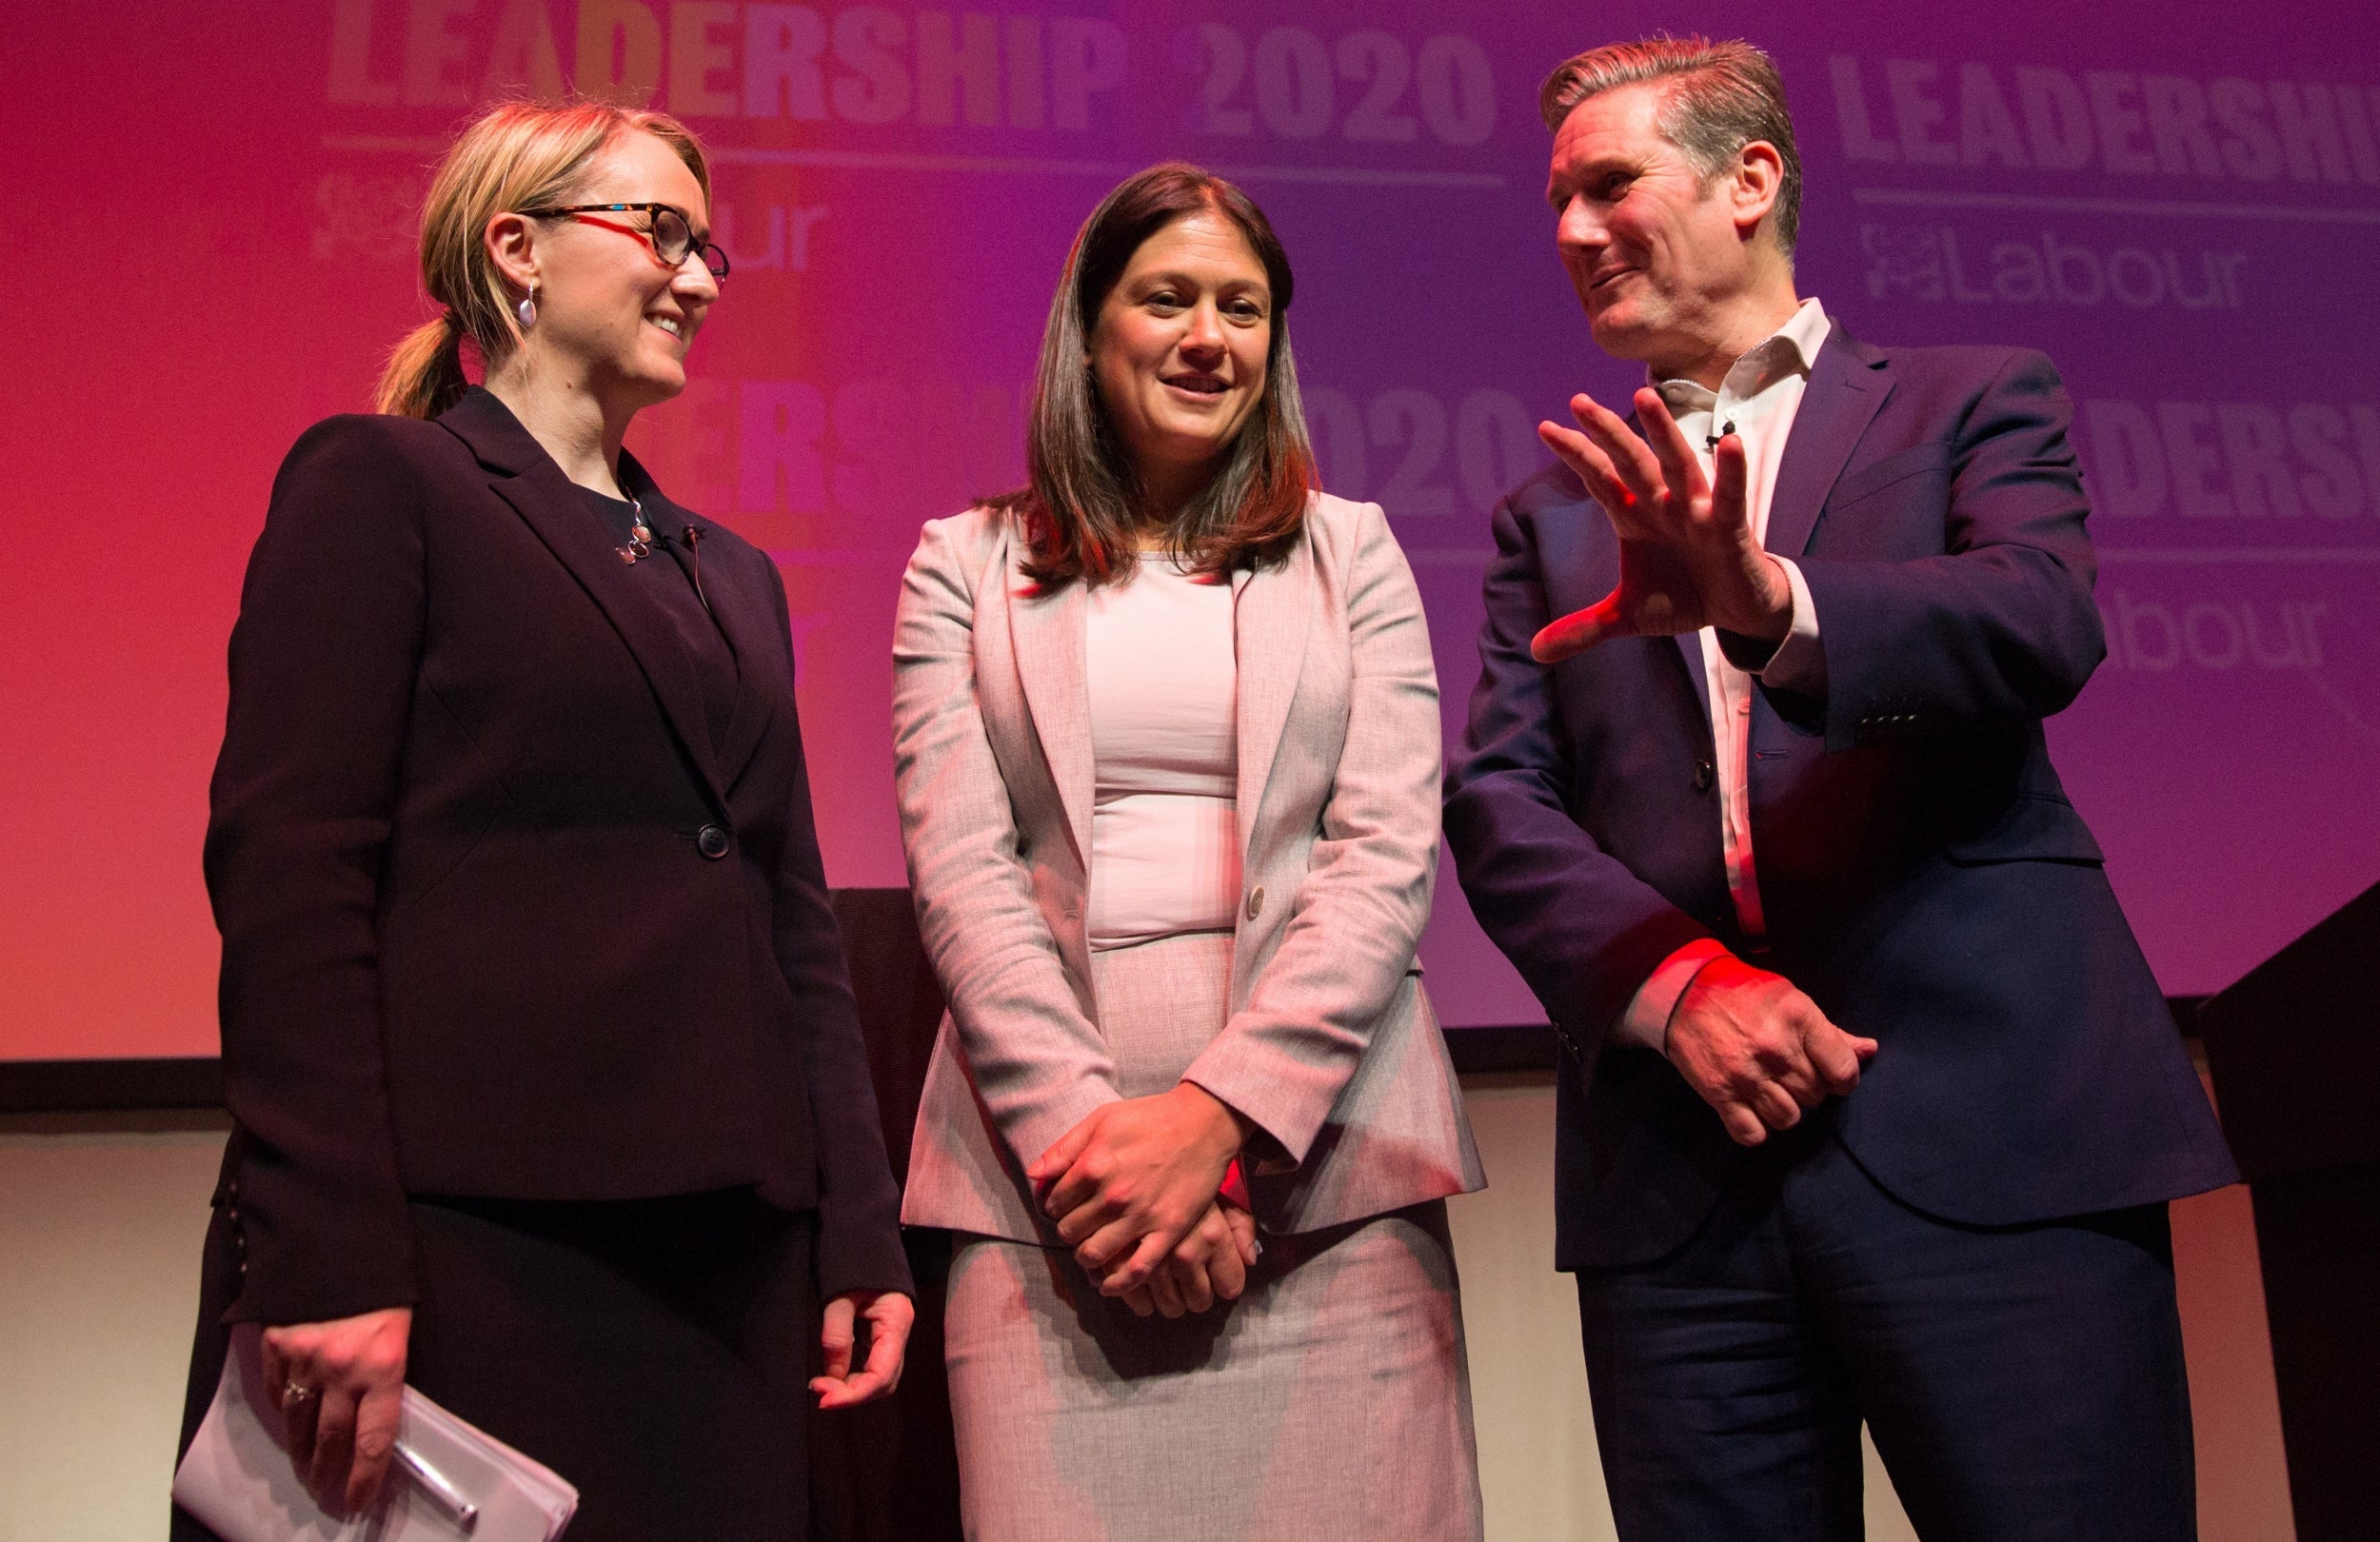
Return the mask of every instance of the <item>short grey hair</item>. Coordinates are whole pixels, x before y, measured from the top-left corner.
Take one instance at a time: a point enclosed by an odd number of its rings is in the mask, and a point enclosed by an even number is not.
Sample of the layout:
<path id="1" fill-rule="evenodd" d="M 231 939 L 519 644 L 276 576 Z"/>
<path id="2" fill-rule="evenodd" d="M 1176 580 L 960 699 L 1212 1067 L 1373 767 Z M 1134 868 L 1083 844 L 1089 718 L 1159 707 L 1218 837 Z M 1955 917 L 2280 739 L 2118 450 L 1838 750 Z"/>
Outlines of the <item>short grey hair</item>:
<path id="1" fill-rule="evenodd" d="M 1783 173 L 1774 210 L 1775 237 L 1789 258 L 1797 238 L 1803 174 L 1781 77 L 1771 56 L 1742 39 L 1716 43 L 1698 34 L 1677 39 L 1665 33 L 1593 49 L 1565 61 L 1547 77 L 1539 92 L 1540 114 L 1549 129 L 1557 130 L 1579 102 L 1623 86 L 1671 82 L 1656 122 L 1663 136 L 1677 147 L 1706 181 L 1733 163 L 1746 145 L 1763 140 L 1777 149 Z"/>

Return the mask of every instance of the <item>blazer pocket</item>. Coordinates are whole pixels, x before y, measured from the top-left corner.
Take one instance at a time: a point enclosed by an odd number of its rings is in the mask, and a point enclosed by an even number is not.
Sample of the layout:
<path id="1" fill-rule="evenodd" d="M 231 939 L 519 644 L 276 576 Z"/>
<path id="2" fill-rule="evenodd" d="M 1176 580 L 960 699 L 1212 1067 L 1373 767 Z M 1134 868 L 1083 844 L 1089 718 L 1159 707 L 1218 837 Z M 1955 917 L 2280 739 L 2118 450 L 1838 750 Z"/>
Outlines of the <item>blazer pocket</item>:
<path id="1" fill-rule="evenodd" d="M 1952 838 L 1942 844 L 1945 857 L 1955 865 L 1971 865 L 2025 860 L 2043 860 L 2101 865 L 2104 854 L 2076 810 L 2062 797 L 2036 793 L 2017 795 L 1990 828 Z"/>
<path id="2" fill-rule="evenodd" d="M 1824 505 L 1829 511 L 1843 508 L 1912 478 L 1932 473 L 1947 473 L 1951 463 L 1951 447 L 1947 442 L 1931 442 L 1891 454 L 1845 475 L 1835 484 Z"/>

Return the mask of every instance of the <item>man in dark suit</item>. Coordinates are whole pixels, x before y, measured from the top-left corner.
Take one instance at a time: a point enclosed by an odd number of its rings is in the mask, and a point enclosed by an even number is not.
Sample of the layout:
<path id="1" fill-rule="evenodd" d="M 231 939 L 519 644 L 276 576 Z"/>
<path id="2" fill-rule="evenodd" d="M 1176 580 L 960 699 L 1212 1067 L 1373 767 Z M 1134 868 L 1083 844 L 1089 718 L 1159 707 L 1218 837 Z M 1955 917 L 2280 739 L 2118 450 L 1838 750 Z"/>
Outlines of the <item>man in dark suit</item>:
<path id="1" fill-rule="evenodd" d="M 1577 1273 L 1598 1443 L 1621 1536 L 1632 1539 L 1860 1537 L 1863 1420 L 1922 1535 L 2184 1539 L 2194 1534 L 2191 1430 L 2164 1202 L 2236 1176 L 2164 1003 L 2045 751 L 2043 720 L 2070 703 L 2104 653 L 2066 397 L 2047 359 L 2016 348 L 1871 348 L 1794 288 L 1800 173 L 1779 78 L 1756 49 L 1665 38 L 1599 49 L 1564 64 L 1544 88 L 1559 247 L 1602 348 L 1648 368 L 1630 419 L 1577 397 L 1577 426 L 1540 429 L 1563 463 L 1519 487 L 1496 510 L 1478 684 L 1446 796 L 1446 828 L 1474 910 L 1543 1002 L 1574 1063 L 1558 1087 L 1558 1264 Z"/>

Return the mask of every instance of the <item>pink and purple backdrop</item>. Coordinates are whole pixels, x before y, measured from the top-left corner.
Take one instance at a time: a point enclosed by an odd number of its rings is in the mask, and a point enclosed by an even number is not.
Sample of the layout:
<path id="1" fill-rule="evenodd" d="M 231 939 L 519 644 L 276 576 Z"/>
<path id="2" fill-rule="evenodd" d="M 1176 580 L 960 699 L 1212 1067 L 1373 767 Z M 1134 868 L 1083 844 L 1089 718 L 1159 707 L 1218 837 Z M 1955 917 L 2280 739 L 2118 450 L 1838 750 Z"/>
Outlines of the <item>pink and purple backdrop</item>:
<path id="1" fill-rule="evenodd" d="M 197 860 L 239 577 L 280 453 L 309 420 L 363 406 L 384 350 L 426 311 L 413 276 L 411 226 L 429 164 L 472 106 L 500 94 L 601 89 L 674 109 L 704 134 L 720 161 L 716 221 L 737 263 L 683 399 L 642 419 L 631 441 L 677 495 L 774 552 L 790 589 L 828 871 L 843 885 L 902 881 L 887 740 L 888 633 L 898 576 L 921 523 L 1021 479 L 1020 411 L 1049 290 L 1072 230 L 1113 180 L 1165 155 L 1197 158 L 1243 180 L 1279 224 L 1301 279 L 1293 321 L 1328 486 L 1386 504 L 1429 603 L 1451 739 L 1472 679 L 1486 508 L 1540 460 L 1529 425 L 1578 388 L 1622 394 L 1632 373 L 1597 353 L 1553 254 L 1534 89 L 1551 64 L 1589 43 L 1666 28 L 1747 34 L 1776 53 L 1795 98 L 1808 174 L 1801 284 L 1871 341 L 2030 343 L 2058 360 L 2077 398 L 2112 656 L 2052 739 L 2160 979 L 2175 994 L 2215 989 L 2380 874 L 2380 71 L 2345 0 L 2182 16 L 2166 4 L 1969 9 L 1514 4 L 1469 11 L 1399 0 L 1019 5 L 999 10 L 612 0 L 297 0 L 207 8 L 101 1 L 19 10 L 7 66 L 20 148 L 10 340 L 0 380 L 10 543 L 0 645 L 0 1058 L 211 1054 L 214 946 Z M 1450 878 L 1423 948 L 1442 1012 L 1456 1025 L 1536 1020 L 1536 1005 L 1477 931 Z"/>

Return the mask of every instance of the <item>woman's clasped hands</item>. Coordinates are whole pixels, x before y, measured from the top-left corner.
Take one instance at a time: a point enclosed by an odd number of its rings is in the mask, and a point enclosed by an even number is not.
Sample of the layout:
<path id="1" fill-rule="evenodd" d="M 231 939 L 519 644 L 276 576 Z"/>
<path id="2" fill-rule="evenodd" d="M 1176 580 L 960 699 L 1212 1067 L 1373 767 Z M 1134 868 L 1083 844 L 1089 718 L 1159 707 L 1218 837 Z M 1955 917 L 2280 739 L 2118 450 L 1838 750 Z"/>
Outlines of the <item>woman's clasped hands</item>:
<path id="1" fill-rule="evenodd" d="M 1240 1296 L 1259 1254 L 1253 1216 L 1220 1189 L 1251 1126 L 1244 1118 L 1197 1084 L 1184 1082 L 1163 1094 L 1108 1103 L 1083 1118 L 1025 1169 L 1045 1213 L 1104 1295 L 1121 1298 L 1136 1315 L 1179 1317 Z"/>

